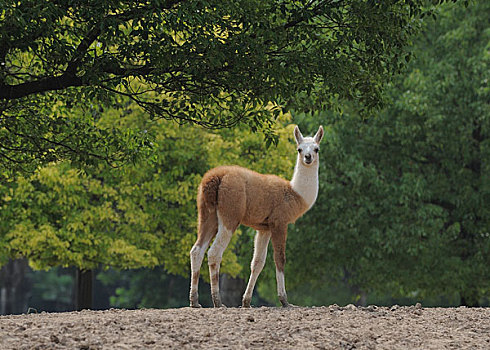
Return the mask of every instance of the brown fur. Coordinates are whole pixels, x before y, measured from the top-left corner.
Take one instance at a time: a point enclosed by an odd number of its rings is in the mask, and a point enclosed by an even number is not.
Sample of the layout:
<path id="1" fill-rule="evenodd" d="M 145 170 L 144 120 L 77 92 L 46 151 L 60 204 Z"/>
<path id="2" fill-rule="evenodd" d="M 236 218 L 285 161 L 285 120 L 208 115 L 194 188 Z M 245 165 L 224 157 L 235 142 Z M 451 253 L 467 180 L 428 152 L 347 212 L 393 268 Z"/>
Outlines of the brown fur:
<path id="1" fill-rule="evenodd" d="M 260 231 L 270 231 L 272 243 L 274 250 L 274 260 L 278 271 L 283 272 L 285 264 L 285 250 L 287 231 L 287 225 L 296 221 L 309 208 L 302 197 L 292 189 L 290 182 L 274 175 L 265 175 L 237 166 L 220 166 L 209 171 L 205 174 L 201 182 L 198 193 L 198 237 L 194 247 L 206 247 L 216 235 L 218 230 L 218 214 L 224 227 L 232 232 L 241 224 L 248 226 Z M 221 306 L 221 302 L 217 288 L 219 281 L 219 262 L 209 260 L 213 304 L 217 307 Z M 191 306 L 200 306 L 197 302 L 198 296 L 196 291 L 190 293 Z M 192 273 L 193 286 L 198 284 L 199 270 Z M 288 305 L 284 295 L 282 305 Z M 245 300 L 244 305 L 250 304 Z"/>
<path id="2" fill-rule="evenodd" d="M 215 307 L 222 306 L 219 291 L 219 271 L 223 253 L 230 241 L 232 234 L 241 223 L 257 230 L 254 247 L 254 255 L 251 266 L 251 275 L 241 305 L 249 308 L 254 286 L 265 262 L 268 243 L 271 239 L 274 250 L 274 259 L 276 266 L 276 277 L 279 299 L 284 307 L 288 305 L 284 282 L 285 250 L 288 224 L 293 223 L 311 207 L 316 199 L 318 188 L 318 151 L 318 146 L 323 136 L 323 130 L 321 126 L 313 138 L 304 138 L 296 125 L 294 132 L 297 145 L 302 147 L 298 152 L 297 164 L 291 182 L 274 175 L 265 175 L 237 166 L 222 166 L 212 169 L 205 174 L 199 187 L 197 203 L 198 207 L 198 238 L 190 252 L 192 273 L 191 278 L 190 303 L 191 307 L 200 307 L 198 300 L 198 287 L 199 271 L 205 252 L 213 238 L 216 237 L 208 253 L 212 300 Z"/>
<path id="3" fill-rule="evenodd" d="M 203 177 L 198 194 L 198 209 L 199 221 L 198 240 L 204 235 L 212 239 L 216 233 L 217 227 L 217 211 L 218 211 L 225 227 L 233 231 L 241 224 L 260 230 L 282 231 L 287 224 L 295 222 L 307 209 L 307 205 L 299 194 L 294 191 L 288 181 L 274 175 L 264 175 L 248 169 L 237 166 L 222 166 L 209 170 Z M 206 228 L 212 229 L 210 233 Z"/>

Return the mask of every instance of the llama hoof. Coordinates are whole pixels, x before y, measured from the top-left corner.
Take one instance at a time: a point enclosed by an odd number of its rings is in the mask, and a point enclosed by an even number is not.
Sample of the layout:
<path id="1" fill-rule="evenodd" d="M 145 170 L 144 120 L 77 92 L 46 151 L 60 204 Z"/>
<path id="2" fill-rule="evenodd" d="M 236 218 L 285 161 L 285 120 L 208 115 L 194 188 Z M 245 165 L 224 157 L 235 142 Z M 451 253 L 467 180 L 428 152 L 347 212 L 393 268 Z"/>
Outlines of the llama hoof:
<path id="1" fill-rule="evenodd" d="M 214 303 L 214 308 L 227 308 L 226 304 L 225 306 L 221 301 L 218 303 Z"/>
<path id="2" fill-rule="evenodd" d="M 215 308 L 219 308 L 223 307 L 223 305 L 220 298 L 213 297 L 212 300 L 213 300 L 213 304 Z"/>
<path id="3" fill-rule="evenodd" d="M 199 299 L 199 298 L 197 293 L 192 293 L 194 294 L 191 294 L 189 299 L 190 303 L 190 307 L 193 308 L 201 308 L 201 306 L 198 301 Z"/>
<path id="4" fill-rule="evenodd" d="M 211 296 L 214 307 L 217 308 L 225 307 L 222 303 L 221 298 L 219 293 L 212 293 Z"/>
<path id="5" fill-rule="evenodd" d="M 279 299 L 280 303 L 281 303 L 282 307 L 287 308 L 291 308 L 296 307 L 295 305 L 291 304 L 288 302 L 286 297 L 281 297 L 280 295 Z"/>
<path id="6" fill-rule="evenodd" d="M 190 307 L 193 308 L 202 308 L 202 306 L 198 303 L 190 303 Z"/>
<path id="7" fill-rule="evenodd" d="M 242 303 L 242 308 L 249 308 L 251 307 L 251 303 L 250 300 L 243 300 Z"/>

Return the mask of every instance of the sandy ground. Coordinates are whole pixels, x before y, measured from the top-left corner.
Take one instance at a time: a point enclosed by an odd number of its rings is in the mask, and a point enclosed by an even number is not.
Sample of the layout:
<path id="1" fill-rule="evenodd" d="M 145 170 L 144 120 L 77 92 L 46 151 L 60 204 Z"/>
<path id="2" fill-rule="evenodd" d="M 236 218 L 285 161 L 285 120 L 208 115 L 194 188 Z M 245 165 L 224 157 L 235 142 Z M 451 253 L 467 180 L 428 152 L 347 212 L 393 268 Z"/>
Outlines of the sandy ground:
<path id="1" fill-rule="evenodd" d="M 246 348 L 267 349 L 490 349 L 490 308 L 423 308 L 419 305 L 407 307 L 394 306 L 390 308 L 371 306 L 364 308 L 352 306 L 340 307 L 333 305 L 326 307 L 298 308 L 287 309 L 264 307 L 248 309 L 231 308 L 225 309 L 167 309 L 87 311 L 64 313 L 45 313 L 0 317 L 0 349 L 165 349 L 169 348 L 242 349 Z"/>

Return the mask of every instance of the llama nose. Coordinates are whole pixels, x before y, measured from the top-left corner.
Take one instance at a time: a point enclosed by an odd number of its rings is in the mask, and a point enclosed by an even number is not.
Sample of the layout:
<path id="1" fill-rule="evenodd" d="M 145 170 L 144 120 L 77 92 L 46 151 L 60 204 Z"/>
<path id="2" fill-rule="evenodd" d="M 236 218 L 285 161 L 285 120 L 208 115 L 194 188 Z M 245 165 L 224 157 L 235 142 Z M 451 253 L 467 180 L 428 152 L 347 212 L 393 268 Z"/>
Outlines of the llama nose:
<path id="1" fill-rule="evenodd" d="M 306 160 L 311 160 L 311 155 L 310 154 L 306 154 L 305 157 Z"/>

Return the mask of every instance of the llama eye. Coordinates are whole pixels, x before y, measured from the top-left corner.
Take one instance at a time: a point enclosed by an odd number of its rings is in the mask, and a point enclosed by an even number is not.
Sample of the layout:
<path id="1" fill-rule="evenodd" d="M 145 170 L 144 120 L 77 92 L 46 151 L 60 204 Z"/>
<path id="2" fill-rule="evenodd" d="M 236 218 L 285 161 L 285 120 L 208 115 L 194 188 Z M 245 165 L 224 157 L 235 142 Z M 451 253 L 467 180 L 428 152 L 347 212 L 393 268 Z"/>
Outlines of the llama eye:
<path id="1" fill-rule="evenodd" d="M 301 153 L 302 151 L 302 149 L 298 149 L 298 152 Z"/>
<path id="2" fill-rule="evenodd" d="M 316 148 L 313 150 L 317 153 L 320 151 L 318 150 L 320 149 Z"/>

